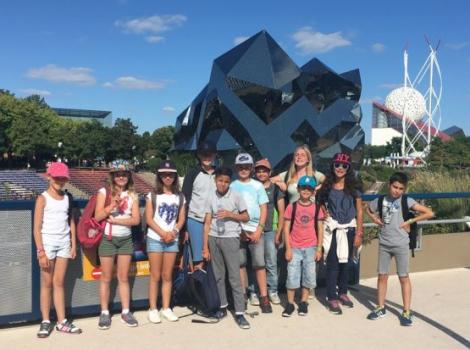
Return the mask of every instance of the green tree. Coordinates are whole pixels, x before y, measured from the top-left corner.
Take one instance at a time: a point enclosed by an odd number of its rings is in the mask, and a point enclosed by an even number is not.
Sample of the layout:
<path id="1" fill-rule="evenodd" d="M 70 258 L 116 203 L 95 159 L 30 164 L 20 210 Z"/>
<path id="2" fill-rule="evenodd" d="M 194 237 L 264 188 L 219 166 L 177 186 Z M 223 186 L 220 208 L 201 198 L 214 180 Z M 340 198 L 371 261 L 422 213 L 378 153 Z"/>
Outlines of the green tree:
<path id="1" fill-rule="evenodd" d="M 12 150 L 16 156 L 25 158 L 30 162 L 35 163 L 44 161 L 50 159 L 54 152 L 54 127 L 57 126 L 57 117 L 53 111 L 48 108 L 39 106 L 35 101 L 26 100 L 19 100 L 19 107 L 12 120 L 11 126 L 7 132 L 7 137 L 11 140 L 12 146 Z"/>
<path id="2" fill-rule="evenodd" d="M 111 137 L 110 148 L 106 151 L 105 156 L 107 161 L 115 159 L 121 159 L 132 160 L 137 153 L 137 148 L 139 144 L 139 138 L 137 134 L 137 126 L 135 126 L 129 118 L 125 119 L 118 118 L 115 123 L 111 131 Z"/>

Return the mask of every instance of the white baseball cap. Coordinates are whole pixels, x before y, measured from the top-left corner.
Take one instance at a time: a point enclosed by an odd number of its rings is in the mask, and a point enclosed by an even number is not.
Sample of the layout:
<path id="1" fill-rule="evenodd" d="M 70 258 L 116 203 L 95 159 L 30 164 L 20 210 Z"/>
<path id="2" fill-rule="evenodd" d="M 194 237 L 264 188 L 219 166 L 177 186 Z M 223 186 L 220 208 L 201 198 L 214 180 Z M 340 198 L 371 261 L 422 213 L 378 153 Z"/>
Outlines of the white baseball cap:
<path id="1" fill-rule="evenodd" d="M 253 159 L 251 155 L 247 153 L 241 153 L 237 155 L 235 161 L 235 165 L 253 165 L 254 163 Z"/>

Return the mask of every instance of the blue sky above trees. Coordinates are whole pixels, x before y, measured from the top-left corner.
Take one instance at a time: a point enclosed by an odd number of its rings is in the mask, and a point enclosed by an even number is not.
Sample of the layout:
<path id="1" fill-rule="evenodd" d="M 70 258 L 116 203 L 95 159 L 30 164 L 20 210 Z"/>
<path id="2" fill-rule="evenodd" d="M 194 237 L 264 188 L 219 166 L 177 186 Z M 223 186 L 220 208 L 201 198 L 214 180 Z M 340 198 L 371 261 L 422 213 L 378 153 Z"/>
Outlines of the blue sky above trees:
<path id="1" fill-rule="evenodd" d="M 470 4 L 467 0 L 433 1 L 429 4 L 399 0 L 385 4 L 375 1 L 296 1 L 284 2 L 239 0 L 235 2 L 122 0 L 78 1 L 63 0 L 45 1 L 16 1 L 3 2 L 0 14 L 0 30 L 3 34 L 0 57 L 0 88 L 7 89 L 21 97 L 36 93 L 43 95 L 50 106 L 90 109 L 111 110 L 115 118 L 131 118 L 139 127 L 139 132 L 150 131 L 165 125 L 173 125 L 176 117 L 191 101 L 208 81 L 213 59 L 230 49 L 239 42 L 263 29 L 267 30 L 299 66 L 316 56 L 339 73 L 356 68 L 360 68 L 363 82 L 362 104 L 364 117 L 362 124 L 369 139 L 371 119 L 371 101 L 384 99 L 388 92 L 403 81 L 402 50 L 407 45 L 410 56 L 410 70 L 413 77 L 427 56 L 425 33 L 435 45 L 441 39 L 438 55 L 444 80 L 442 108 L 443 128 L 456 124 L 470 134 L 470 30 L 467 24 Z"/>

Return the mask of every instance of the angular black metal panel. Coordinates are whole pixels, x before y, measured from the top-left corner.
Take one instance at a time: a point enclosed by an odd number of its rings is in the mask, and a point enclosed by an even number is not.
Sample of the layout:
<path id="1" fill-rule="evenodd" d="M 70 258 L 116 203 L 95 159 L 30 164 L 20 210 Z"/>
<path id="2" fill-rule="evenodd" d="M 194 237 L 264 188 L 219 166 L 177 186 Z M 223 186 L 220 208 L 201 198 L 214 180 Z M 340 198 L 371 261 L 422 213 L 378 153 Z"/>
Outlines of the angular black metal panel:
<path id="1" fill-rule="evenodd" d="M 338 74 L 318 59 L 314 58 L 299 68 L 266 31 L 261 31 L 214 60 L 209 82 L 185 111 L 177 117 L 173 149 L 177 151 L 194 151 L 198 142 L 208 138 L 215 142 L 225 163 L 232 164 L 234 155 L 239 151 L 243 150 L 251 153 L 255 159 L 266 157 L 271 161 L 275 171 L 284 170 L 289 164 L 293 150 L 299 144 L 307 144 L 313 152 L 318 167 L 324 170 L 333 154 L 340 151 L 346 151 L 352 154 L 354 166 L 358 167 L 361 161 L 361 152 L 364 141 L 364 133 L 360 125 L 362 114 L 359 102 L 361 91 L 361 77 L 358 69 Z"/>

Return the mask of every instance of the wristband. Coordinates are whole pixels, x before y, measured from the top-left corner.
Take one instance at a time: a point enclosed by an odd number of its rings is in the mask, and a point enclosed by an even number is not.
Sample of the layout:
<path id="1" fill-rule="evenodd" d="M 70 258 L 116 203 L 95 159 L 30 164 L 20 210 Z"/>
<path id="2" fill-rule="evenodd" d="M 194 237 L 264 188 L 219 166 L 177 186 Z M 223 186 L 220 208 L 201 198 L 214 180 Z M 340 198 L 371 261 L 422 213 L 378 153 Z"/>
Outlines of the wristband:
<path id="1" fill-rule="evenodd" d="M 322 250 L 322 246 L 317 246 L 316 251 L 318 252 Z"/>
<path id="2" fill-rule="evenodd" d="M 42 248 L 38 249 L 37 250 L 37 254 L 41 254 L 39 253 L 44 252 L 46 251 Z"/>
<path id="3" fill-rule="evenodd" d="M 178 234 L 179 234 L 180 230 L 175 226 L 173 229 L 174 232 Z"/>
<path id="4" fill-rule="evenodd" d="M 257 225 L 263 229 L 265 228 L 265 224 L 260 224 L 262 223 L 259 224 Z"/>

